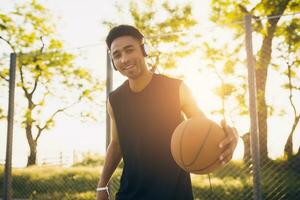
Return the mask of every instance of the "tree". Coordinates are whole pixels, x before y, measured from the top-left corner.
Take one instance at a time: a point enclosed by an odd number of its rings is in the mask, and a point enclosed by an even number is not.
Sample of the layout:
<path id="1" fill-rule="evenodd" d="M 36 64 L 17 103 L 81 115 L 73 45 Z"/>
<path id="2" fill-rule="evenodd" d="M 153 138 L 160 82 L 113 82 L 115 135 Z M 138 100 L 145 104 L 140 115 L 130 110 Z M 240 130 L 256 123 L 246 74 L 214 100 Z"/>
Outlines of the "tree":
<path id="1" fill-rule="evenodd" d="M 211 4 L 212 6 L 212 21 L 217 24 L 222 25 L 234 30 L 235 38 L 240 38 L 244 36 L 244 28 L 242 23 L 232 23 L 235 21 L 242 21 L 245 14 L 251 14 L 254 21 L 253 28 L 255 36 L 261 38 L 261 46 L 255 56 L 256 64 L 256 87 L 257 93 L 258 115 L 260 139 L 260 155 L 263 162 L 268 160 L 267 137 L 267 130 L 268 106 L 265 99 L 267 78 L 270 64 L 272 58 L 273 40 L 277 38 L 276 31 L 280 25 L 279 21 L 284 13 L 299 11 L 300 5 L 299 7 L 300 1 L 281 0 L 273 1 L 265 1 L 263 0 L 257 3 L 246 0 L 239 1 L 213 0 Z M 266 16 L 277 16 L 275 17 L 271 17 L 265 20 L 261 18 Z"/>
<path id="2" fill-rule="evenodd" d="M 154 0 L 147 0 L 138 3 L 132 0 L 129 4 L 129 12 L 134 24 L 145 36 L 145 42 L 148 47 L 148 55 L 152 61 L 151 63 L 152 71 L 156 70 L 158 66 L 162 69 L 171 69 L 176 67 L 176 58 L 183 57 L 189 55 L 197 49 L 196 43 L 191 41 L 199 36 L 188 37 L 188 31 L 192 29 L 196 24 L 196 20 L 192 16 L 192 8 L 190 4 L 172 6 L 166 0 L 157 8 Z M 111 27 L 117 23 L 106 21 L 103 23 Z"/>
<path id="3" fill-rule="evenodd" d="M 293 123 L 287 140 L 285 145 L 284 152 L 288 159 L 291 159 L 293 155 L 293 136 L 300 119 L 300 114 L 297 108 L 298 108 L 297 104 L 295 100 L 300 97 L 300 82 L 299 71 L 300 59 L 298 51 L 300 46 L 300 36 L 299 34 L 300 30 L 300 26 L 299 19 L 292 19 L 292 22 L 286 22 L 279 28 L 278 35 L 282 38 L 280 43 L 278 46 L 278 50 L 284 53 L 281 55 L 282 63 L 285 63 L 286 67 L 282 73 L 287 77 L 287 82 L 283 86 L 284 89 L 288 90 L 289 94 L 289 102 L 292 108 L 293 112 Z"/>
<path id="4" fill-rule="evenodd" d="M 206 62 L 205 71 L 209 70 L 219 78 L 219 85 L 214 88 L 214 93 L 221 101 L 221 108 L 212 111 L 211 113 L 219 115 L 228 122 L 231 122 L 233 127 L 237 127 L 236 124 L 238 124 L 242 117 L 249 116 L 249 113 L 247 105 L 247 79 L 246 74 L 245 61 L 240 54 L 241 49 L 240 45 L 234 46 L 222 37 L 216 36 L 212 33 L 218 33 L 221 31 L 216 27 L 214 27 L 214 31 L 210 30 L 210 35 L 206 37 L 202 49 L 204 53 L 203 58 Z M 249 129 L 244 133 L 239 133 L 244 145 L 244 160 L 248 165 L 250 156 L 250 138 Z M 239 45 L 242 41 L 235 40 Z M 222 32 L 226 32 L 223 28 Z M 199 71 L 202 71 L 200 67 Z"/>
<path id="5" fill-rule="evenodd" d="M 248 109 L 246 103 L 246 95 L 247 91 L 246 84 L 246 78 L 242 71 L 244 61 L 240 59 L 238 54 L 239 48 L 231 49 L 228 44 L 221 44 L 218 48 L 213 45 L 214 44 L 222 42 L 216 39 L 218 38 L 213 38 L 213 40 L 204 42 L 203 48 L 204 54 L 204 59 L 206 60 L 208 68 L 216 75 L 220 82 L 219 86 L 217 86 L 214 90 L 215 95 L 221 99 L 222 105 L 220 109 L 214 110 L 213 109 L 212 114 L 218 114 L 222 115 L 223 119 L 231 118 L 230 119 L 233 125 L 235 124 L 234 116 L 241 116 L 249 114 Z M 226 49 L 226 51 L 223 50 Z"/>
<path id="6" fill-rule="evenodd" d="M 51 17 L 49 11 L 35 0 L 23 4 L 15 5 L 15 9 L 7 14 L 0 14 L 1 39 L 5 41 L 9 44 L 13 51 L 17 53 L 17 70 L 18 74 L 17 78 L 17 89 L 20 88 L 23 96 L 18 97 L 18 106 L 20 106 L 21 122 L 25 130 L 27 140 L 30 150 L 30 154 L 28 158 L 27 166 L 36 164 L 36 158 L 38 141 L 41 135 L 54 126 L 55 120 L 59 113 L 65 113 L 79 103 L 89 103 L 84 110 L 78 113 L 84 118 L 93 118 L 92 103 L 97 93 L 102 89 L 102 85 L 91 74 L 87 69 L 74 65 L 75 54 L 74 55 L 63 50 L 63 44 L 55 35 L 55 27 L 51 21 Z M 8 66 L 1 66 L 0 72 L 1 76 L 1 81 L 8 80 Z"/>

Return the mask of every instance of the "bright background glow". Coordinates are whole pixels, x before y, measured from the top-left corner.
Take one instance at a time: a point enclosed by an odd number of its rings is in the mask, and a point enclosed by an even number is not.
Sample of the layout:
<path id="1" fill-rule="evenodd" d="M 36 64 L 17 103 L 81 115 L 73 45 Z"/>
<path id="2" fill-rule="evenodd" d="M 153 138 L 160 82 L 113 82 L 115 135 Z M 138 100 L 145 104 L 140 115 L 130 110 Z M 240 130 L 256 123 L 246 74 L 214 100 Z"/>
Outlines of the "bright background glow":
<path id="1" fill-rule="evenodd" d="M 72 52 L 82 54 L 76 61 L 81 65 L 86 67 L 101 79 L 105 80 L 106 57 L 104 39 L 107 33 L 107 29 L 102 23 L 103 19 L 121 23 L 128 23 L 129 19 L 125 13 L 121 17 L 117 14 L 115 6 L 116 2 L 107 0 L 103 1 L 95 0 L 74 1 L 68 0 L 63 1 L 59 0 L 41 0 L 40 2 L 50 10 L 55 19 L 58 36 L 65 42 L 65 47 Z M 55 127 L 45 134 L 41 136 L 38 146 L 38 156 L 39 160 L 46 158 L 57 158 L 63 151 L 63 155 L 72 159 L 73 152 L 91 152 L 105 154 L 105 112 L 104 107 L 99 107 L 101 110 L 101 120 L 95 124 L 95 122 L 83 123 L 76 119 L 63 116 L 59 116 Z M 187 78 L 185 81 L 192 90 L 200 108 L 212 119 L 218 122 L 222 119 L 218 116 L 210 114 L 211 110 L 221 107 L 221 103 L 217 97 L 211 92 L 219 83 L 218 79 L 210 72 L 205 70 L 205 63 L 201 61 L 200 55 L 194 55 L 193 57 L 184 59 L 179 63 L 179 67 L 175 73 L 183 73 Z M 268 138 L 270 146 L 270 156 L 274 158 L 282 155 L 284 142 L 285 143 L 287 131 L 291 126 L 291 116 L 282 118 L 274 117 L 269 119 L 269 133 L 273 135 Z M 13 144 L 13 166 L 24 166 L 29 152 L 24 130 L 15 125 Z M 278 75 L 270 73 L 268 81 L 273 83 L 268 85 L 268 90 L 267 101 L 273 103 L 277 106 L 290 108 L 287 102 L 287 94 L 279 90 L 282 79 Z M 192 1 L 194 15 L 205 33 L 205 27 L 210 25 L 208 20 L 209 16 L 209 0 L 203 1 Z M 5 157 L 6 135 L 6 121 L 0 121 L 0 162 L 4 162 Z M 249 125 L 249 119 L 244 117 L 237 120 L 236 125 L 241 135 L 246 132 Z M 11 8 L 14 2 L 23 2 L 22 0 L 14 1 L 0 0 L 1 10 L 7 10 Z M 114 89 L 125 79 L 114 72 Z M 240 158 L 243 154 L 243 147 L 240 141 L 234 158 Z M 299 147 L 300 135 L 296 130 L 295 139 L 295 148 Z M 0 52 L 9 52 L 9 50 L 1 41 Z M 228 39 L 224 31 L 221 31 L 216 34 L 225 39 Z M 199 67 L 202 69 L 202 73 L 197 72 Z M 174 3 L 186 2 L 177 0 Z M 85 47 L 77 50 L 76 47 Z M 105 101 L 104 95 L 101 101 Z"/>

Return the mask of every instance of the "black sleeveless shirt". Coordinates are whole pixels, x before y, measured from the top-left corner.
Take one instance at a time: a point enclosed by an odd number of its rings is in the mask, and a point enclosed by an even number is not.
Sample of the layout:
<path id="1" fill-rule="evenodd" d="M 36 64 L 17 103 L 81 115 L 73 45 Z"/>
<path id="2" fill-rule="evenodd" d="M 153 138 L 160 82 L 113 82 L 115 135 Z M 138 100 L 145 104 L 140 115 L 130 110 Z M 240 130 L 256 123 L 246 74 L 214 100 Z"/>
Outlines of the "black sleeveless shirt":
<path id="1" fill-rule="evenodd" d="M 114 114 L 116 122 L 121 149 L 123 156 L 124 166 L 119 189 L 116 196 L 116 200 L 192 200 L 193 198 L 190 175 L 179 167 L 172 158 L 170 146 L 171 137 L 174 130 L 183 119 L 181 113 L 179 95 L 179 88 L 181 81 L 177 79 L 169 78 L 163 75 L 153 74 L 151 81 L 142 91 L 136 93 L 131 91 L 128 80 L 126 81 L 118 88 L 110 94 L 109 98 Z"/>

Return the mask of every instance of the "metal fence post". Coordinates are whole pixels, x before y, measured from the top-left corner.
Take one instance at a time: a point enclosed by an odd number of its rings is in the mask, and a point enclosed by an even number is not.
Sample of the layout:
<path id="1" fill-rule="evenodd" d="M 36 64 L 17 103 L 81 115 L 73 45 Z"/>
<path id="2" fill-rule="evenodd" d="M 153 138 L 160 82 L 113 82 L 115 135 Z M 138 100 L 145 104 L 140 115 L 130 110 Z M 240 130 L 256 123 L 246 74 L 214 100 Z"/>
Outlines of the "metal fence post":
<path id="1" fill-rule="evenodd" d="M 254 196 L 254 200 L 261 200 L 261 196 L 260 173 L 260 167 L 259 144 L 259 138 L 257 112 L 256 95 L 255 66 L 253 54 L 252 40 L 252 36 L 251 15 L 246 15 L 244 18 L 245 22 L 245 26 L 246 32 L 245 36 L 246 40 L 247 63 L 248 73 L 248 77 L 249 99 L 249 103 L 250 119 L 251 123 L 250 132 L 251 152 L 253 168 L 253 184 Z"/>
<path id="2" fill-rule="evenodd" d="M 107 49 L 107 53 L 106 58 L 107 56 L 106 62 L 107 66 L 106 71 L 106 98 L 108 101 L 109 95 L 109 94 L 112 90 L 113 73 L 111 65 L 110 54 L 109 56 L 109 52 Z M 106 150 L 108 146 L 110 141 L 110 118 L 108 114 L 108 112 L 106 112 Z"/>
<path id="3" fill-rule="evenodd" d="M 106 55 L 106 66 L 107 64 L 106 73 L 106 97 L 107 101 L 109 97 L 109 93 L 112 91 L 113 73 L 111 63 L 110 54 L 109 56 L 109 51 L 107 48 Z M 106 150 L 107 150 L 110 140 L 110 117 L 107 111 L 106 114 Z M 110 183 L 108 184 L 109 190 L 110 192 L 111 190 L 111 185 Z M 111 192 L 110 193 L 111 195 Z"/>
<path id="4" fill-rule="evenodd" d="M 12 178 L 11 174 L 12 168 L 12 147 L 13 141 L 12 143 L 13 135 L 13 130 L 14 110 L 14 104 L 15 84 L 16 63 L 16 53 L 11 53 L 10 55 L 10 59 L 9 80 L 9 94 L 8 109 L 8 113 L 7 122 L 8 120 L 7 129 L 7 135 L 6 156 L 5 166 L 4 183 L 4 200 L 11 200 L 12 198 Z"/>

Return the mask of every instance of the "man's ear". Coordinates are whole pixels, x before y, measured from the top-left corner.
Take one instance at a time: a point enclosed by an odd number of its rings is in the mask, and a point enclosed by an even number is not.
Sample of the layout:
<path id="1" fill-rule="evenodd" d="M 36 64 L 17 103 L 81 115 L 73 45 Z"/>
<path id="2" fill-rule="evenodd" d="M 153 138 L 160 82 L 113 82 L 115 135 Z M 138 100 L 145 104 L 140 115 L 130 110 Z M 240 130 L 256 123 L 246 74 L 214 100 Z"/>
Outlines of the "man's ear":
<path id="1" fill-rule="evenodd" d="M 141 43 L 141 49 L 144 57 L 147 57 L 148 56 L 147 52 L 146 48 L 147 50 L 147 46 L 144 42 L 142 45 Z"/>

